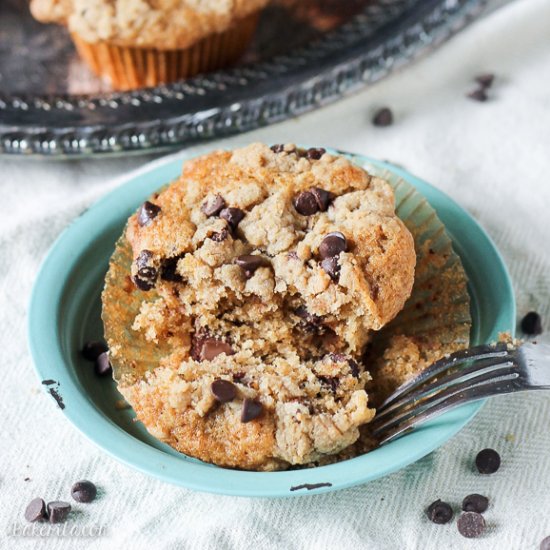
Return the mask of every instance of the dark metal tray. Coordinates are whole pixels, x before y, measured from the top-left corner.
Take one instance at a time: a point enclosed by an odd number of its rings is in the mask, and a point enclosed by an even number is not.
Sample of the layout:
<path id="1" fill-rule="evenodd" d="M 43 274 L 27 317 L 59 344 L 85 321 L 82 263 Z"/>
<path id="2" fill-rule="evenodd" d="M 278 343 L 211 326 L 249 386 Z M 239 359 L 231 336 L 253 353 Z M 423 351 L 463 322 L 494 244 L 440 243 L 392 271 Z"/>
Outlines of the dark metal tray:
<path id="1" fill-rule="evenodd" d="M 488 0 L 328 0 L 324 12 L 314 8 L 287 11 L 282 7 L 271 7 L 264 12 L 255 41 L 239 66 L 159 87 L 120 93 L 110 92 L 77 58 L 67 32 L 56 25 L 41 25 L 30 17 L 27 0 L 1 0 L 0 5 L 0 153 L 17 155 L 80 156 L 159 150 L 246 131 L 310 111 L 361 89 L 437 46 L 492 6 Z"/>

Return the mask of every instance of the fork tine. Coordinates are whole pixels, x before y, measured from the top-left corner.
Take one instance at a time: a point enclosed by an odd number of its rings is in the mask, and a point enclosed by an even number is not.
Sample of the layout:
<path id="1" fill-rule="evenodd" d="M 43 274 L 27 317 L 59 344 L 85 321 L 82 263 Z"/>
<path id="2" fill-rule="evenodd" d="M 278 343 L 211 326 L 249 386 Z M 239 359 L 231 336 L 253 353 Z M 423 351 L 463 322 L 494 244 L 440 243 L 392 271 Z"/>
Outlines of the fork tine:
<path id="1" fill-rule="evenodd" d="M 509 351 L 505 343 L 499 343 L 495 345 L 483 345 L 462 350 L 454 353 L 435 362 L 416 377 L 402 385 L 382 403 L 381 408 L 387 406 L 405 392 L 415 388 L 438 375 L 451 366 L 453 367 L 470 360 L 479 360 L 494 357 L 505 357 L 509 355 Z"/>
<path id="2" fill-rule="evenodd" d="M 502 368 L 483 373 L 476 377 L 450 386 L 431 396 L 423 400 L 420 405 L 408 408 L 397 413 L 382 421 L 382 424 L 378 425 L 373 420 L 375 428 L 374 433 L 385 431 L 414 417 L 442 401 L 455 395 L 458 395 L 472 387 L 476 387 L 483 382 L 496 382 L 504 377 L 512 377 L 517 378 L 519 373 L 515 364 L 510 362 L 502 365 Z"/>
<path id="3" fill-rule="evenodd" d="M 380 445 L 387 443 L 408 432 L 414 427 L 436 417 L 453 408 L 458 404 L 464 404 L 498 395 L 512 393 L 521 389 L 514 379 L 497 382 L 493 381 L 473 387 L 445 399 L 424 410 L 418 414 L 399 424 L 391 430 L 384 430 L 379 429 L 372 433 L 385 436 L 379 441 Z"/>
<path id="4" fill-rule="evenodd" d="M 504 357 L 493 357 L 479 361 L 473 361 L 471 365 L 457 369 L 452 364 L 446 371 L 442 372 L 440 377 L 430 379 L 423 384 L 402 393 L 397 399 L 392 401 L 389 405 L 380 407 L 377 411 L 376 418 L 380 420 L 390 414 L 397 409 L 406 407 L 413 402 L 418 401 L 427 397 L 434 392 L 442 390 L 452 382 L 458 381 L 464 378 L 472 379 L 475 375 L 499 368 L 507 362 Z"/>

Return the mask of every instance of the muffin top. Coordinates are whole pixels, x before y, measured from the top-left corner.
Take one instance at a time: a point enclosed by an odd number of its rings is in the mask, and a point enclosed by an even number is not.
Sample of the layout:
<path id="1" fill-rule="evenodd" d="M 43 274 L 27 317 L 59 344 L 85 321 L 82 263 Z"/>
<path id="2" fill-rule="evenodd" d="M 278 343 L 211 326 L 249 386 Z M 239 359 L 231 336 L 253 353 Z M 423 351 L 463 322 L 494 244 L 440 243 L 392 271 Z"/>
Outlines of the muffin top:
<path id="1" fill-rule="evenodd" d="M 139 311 L 125 331 L 133 331 L 134 338 L 151 347 L 169 350 L 155 367 L 140 374 L 132 364 L 127 376 L 117 377 L 121 391 L 151 433 L 186 454 L 224 466 L 262 470 L 305 464 L 341 451 L 359 438 L 359 427 L 373 418 L 365 387 L 370 378 L 363 356 L 368 341 L 403 308 L 414 282 L 415 252 L 411 234 L 395 213 L 392 186 L 345 159 L 318 149 L 303 150 L 291 145 L 254 144 L 232 152 L 220 151 L 185 163 L 182 177 L 142 205 L 129 221 L 124 242 L 131 248 L 131 268 L 125 271 L 135 287 L 120 292 L 117 305 L 104 292 L 104 311 L 109 319 L 124 317 L 125 301 L 139 298 Z M 106 333 L 115 369 L 126 353 L 107 322 Z M 124 284 L 116 273 L 121 267 L 112 264 L 106 288 Z"/>
<path id="2" fill-rule="evenodd" d="M 223 32 L 238 20 L 256 12 L 267 4 L 269 0 L 31 0 L 31 12 L 36 19 L 48 23 L 54 22 L 67 25 L 70 31 L 78 34 L 84 40 L 92 43 L 104 41 L 121 46 L 167 49 L 178 49 L 187 48 L 210 34 Z"/>

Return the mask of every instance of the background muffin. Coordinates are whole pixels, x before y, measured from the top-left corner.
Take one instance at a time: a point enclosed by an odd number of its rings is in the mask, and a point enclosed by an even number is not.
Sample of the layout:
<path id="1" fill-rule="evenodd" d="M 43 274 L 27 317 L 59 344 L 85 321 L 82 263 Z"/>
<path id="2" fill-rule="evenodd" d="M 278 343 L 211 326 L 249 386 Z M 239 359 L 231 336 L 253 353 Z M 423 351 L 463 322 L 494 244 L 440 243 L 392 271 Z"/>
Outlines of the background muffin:
<path id="1" fill-rule="evenodd" d="M 255 30 L 259 13 L 268 0 L 160 0 L 154 3 L 138 0 L 127 0 L 115 2 L 108 0 L 31 0 L 31 10 L 35 18 L 43 22 L 53 22 L 66 25 L 70 31 L 78 51 L 96 74 L 108 78 L 115 89 L 127 89 L 145 86 L 152 86 L 224 67 L 238 59 L 248 45 Z"/>

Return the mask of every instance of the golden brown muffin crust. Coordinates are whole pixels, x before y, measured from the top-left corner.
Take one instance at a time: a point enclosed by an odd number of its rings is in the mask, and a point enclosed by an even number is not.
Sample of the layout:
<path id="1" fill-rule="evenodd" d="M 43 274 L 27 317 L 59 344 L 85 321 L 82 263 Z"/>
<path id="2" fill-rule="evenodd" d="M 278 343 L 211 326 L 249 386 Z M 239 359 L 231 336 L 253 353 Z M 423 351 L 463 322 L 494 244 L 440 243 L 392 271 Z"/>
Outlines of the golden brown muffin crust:
<path id="1" fill-rule="evenodd" d="M 31 12 L 35 18 L 43 22 L 66 24 L 70 31 L 77 34 L 84 40 L 91 43 L 103 41 L 121 46 L 152 48 L 164 50 L 187 48 L 209 35 L 223 32 L 243 18 L 258 11 L 267 4 L 269 0 L 31 0 Z"/>

